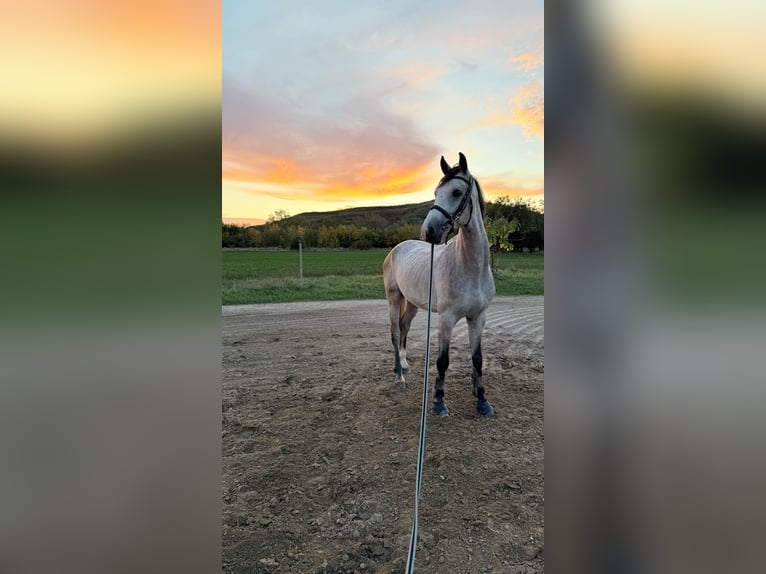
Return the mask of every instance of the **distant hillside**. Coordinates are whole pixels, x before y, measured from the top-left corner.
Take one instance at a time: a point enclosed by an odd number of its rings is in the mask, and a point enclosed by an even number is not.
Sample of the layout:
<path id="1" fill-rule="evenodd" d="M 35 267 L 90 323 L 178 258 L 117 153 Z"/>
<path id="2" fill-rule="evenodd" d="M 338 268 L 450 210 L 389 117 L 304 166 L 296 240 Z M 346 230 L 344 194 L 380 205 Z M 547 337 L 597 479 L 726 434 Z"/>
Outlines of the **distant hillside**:
<path id="1" fill-rule="evenodd" d="M 433 202 L 429 201 L 420 203 L 394 206 L 360 207 L 328 212 L 313 212 L 303 213 L 280 220 L 280 225 L 290 225 L 310 227 L 346 225 L 355 225 L 359 227 L 367 227 L 373 229 L 383 229 L 393 226 L 399 226 L 405 224 L 415 224 L 420 226 Z M 255 227 L 265 227 L 265 225 Z"/>
<path id="2" fill-rule="evenodd" d="M 402 205 L 352 208 L 329 212 L 314 212 L 304 213 L 260 225 L 234 225 L 222 222 L 222 247 L 232 248 L 265 247 L 298 248 L 299 240 L 303 247 L 368 249 L 373 248 L 389 248 L 407 239 L 419 238 L 422 223 L 432 205 L 431 201 Z M 519 199 L 502 198 L 487 204 L 485 223 L 491 223 L 487 233 L 492 234 L 492 244 L 498 249 L 530 250 L 543 249 L 543 213 L 530 204 Z"/>

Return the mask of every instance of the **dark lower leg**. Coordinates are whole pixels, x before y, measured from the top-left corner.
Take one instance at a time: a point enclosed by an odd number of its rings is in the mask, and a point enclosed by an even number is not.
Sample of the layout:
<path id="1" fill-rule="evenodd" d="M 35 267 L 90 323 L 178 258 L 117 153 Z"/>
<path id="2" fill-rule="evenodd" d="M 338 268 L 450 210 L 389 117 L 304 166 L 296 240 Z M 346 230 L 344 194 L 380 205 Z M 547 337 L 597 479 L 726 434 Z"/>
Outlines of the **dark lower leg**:
<path id="1" fill-rule="evenodd" d="M 473 368 L 473 377 L 474 393 L 477 398 L 477 412 L 483 416 L 494 416 L 494 410 L 489 402 L 485 397 L 485 391 L 482 382 L 482 357 L 480 344 L 478 344 L 472 356 Z"/>
<path id="2" fill-rule="evenodd" d="M 407 336 L 406 332 L 402 333 L 401 340 L 400 353 L 400 357 L 401 365 L 403 372 L 409 372 L 409 365 L 406 358 L 406 348 Z"/>
<path id="3" fill-rule="evenodd" d="M 444 383 L 446 371 L 449 363 L 448 349 L 448 345 L 444 345 L 437 360 L 437 371 L 438 371 L 435 388 L 433 408 L 432 409 L 433 414 L 441 417 L 448 416 L 448 409 L 444 401 Z"/>
<path id="4" fill-rule="evenodd" d="M 449 365 L 449 351 L 451 334 L 455 321 L 449 316 L 443 314 L 440 318 L 439 335 L 439 348 L 440 352 L 436 362 L 437 370 L 437 376 L 434 397 L 433 413 L 439 416 L 448 416 L 448 410 L 444 402 L 444 385 L 446 372 Z"/>
<path id="5" fill-rule="evenodd" d="M 437 369 L 438 373 L 436 381 L 434 398 L 436 402 L 443 402 L 444 392 L 444 381 L 447 369 L 449 365 L 449 353 L 448 348 L 442 350 L 437 360 Z"/>
<path id="6" fill-rule="evenodd" d="M 444 392 L 444 382 L 442 378 L 438 377 L 437 376 L 435 392 L 434 395 L 434 400 L 437 402 L 443 402 Z"/>
<path id="7" fill-rule="evenodd" d="M 409 329 L 409 324 L 404 323 L 404 324 L 400 323 L 400 348 L 406 351 L 407 336 Z"/>
<path id="8" fill-rule="evenodd" d="M 483 359 L 480 345 L 479 344 L 472 354 L 473 374 L 472 372 L 473 388 L 473 394 L 481 400 L 484 400 L 484 390 L 482 382 L 482 367 Z"/>

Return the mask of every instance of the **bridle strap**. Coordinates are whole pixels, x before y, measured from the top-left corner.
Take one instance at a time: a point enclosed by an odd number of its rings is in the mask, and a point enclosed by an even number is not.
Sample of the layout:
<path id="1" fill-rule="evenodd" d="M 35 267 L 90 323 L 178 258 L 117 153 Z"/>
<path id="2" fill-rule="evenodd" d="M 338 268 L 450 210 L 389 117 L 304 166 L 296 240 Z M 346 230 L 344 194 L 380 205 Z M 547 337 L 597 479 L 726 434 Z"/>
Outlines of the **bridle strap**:
<path id="1" fill-rule="evenodd" d="M 454 213 L 453 215 L 440 206 L 434 203 L 429 210 L 436 210 L 443 214 L 447 219 L 450 226 L 449 234 L 454 230 L 457 220 L 461 217 L 467 203 L 471 197 L 474 179 L 471 175 L 469 179 L 456 175 L 443 182 L 442 185 L 454 179 L 459 179 L 466 182 L 468 185 L 467 189 L 462 198 L 460 203 Z"/>
<path id="2" fill-rule="evenodd" d="M 443 214 L 449 221 L 453 221 L 454 219 L 453 215 L 440 206 L 434 204 L 430 209 L 431 210 L 436 210 Z"/>

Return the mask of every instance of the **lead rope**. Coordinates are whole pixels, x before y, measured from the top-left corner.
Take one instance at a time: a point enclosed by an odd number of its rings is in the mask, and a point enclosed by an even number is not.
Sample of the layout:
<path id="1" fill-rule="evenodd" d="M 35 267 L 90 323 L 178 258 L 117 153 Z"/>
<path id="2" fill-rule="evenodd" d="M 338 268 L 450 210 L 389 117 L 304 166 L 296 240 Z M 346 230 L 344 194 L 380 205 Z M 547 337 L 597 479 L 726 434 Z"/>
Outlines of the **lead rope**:
<path id="1" fill-rule="evenodd" d="M 431 243 L 429 287 L 428 304 L 427 327 L 423 391 L 417 465 L 416 482 L 416 491 L 414 517 L 409 547 L 406 569 L 406 574 L 412 574 L 414 571 L 414 566 L 417 542 L 419 501 L 420 496 L 424 454 L 426 422 L 426 408 L 428 397 L 429 362 L 430 348 L 433 272 L 434 243 Z"/>

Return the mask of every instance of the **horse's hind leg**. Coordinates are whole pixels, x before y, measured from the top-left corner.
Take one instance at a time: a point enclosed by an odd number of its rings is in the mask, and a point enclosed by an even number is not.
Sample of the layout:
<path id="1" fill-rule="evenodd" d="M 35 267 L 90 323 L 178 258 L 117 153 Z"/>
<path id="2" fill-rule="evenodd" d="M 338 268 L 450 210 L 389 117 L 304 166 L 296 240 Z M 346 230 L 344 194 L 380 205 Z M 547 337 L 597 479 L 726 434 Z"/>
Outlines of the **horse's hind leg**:
<path id="1" fill-rule="evenodd" d="M 485 397 L 485 390 L 482 381 L 482 372 L 483 360 L 481 348 L 481 339 L 486 319 L 485 311 L 471 319 L 467 319 L 470 349 L 471 347 L 473 370 L 472 376 L 473 382 L 473 393 L 477 398 L 476 408 L 478 413 L 483 416 L 494 416 L 494 410 L 489 402 Z"/>
<path id="2" fill-rule="evenodd" d="M 387 295 L 389 306 L 389 314 L 391 326 L 391 340 L 394 348 L 395 364 L 394 369 L 396 376 L 396 382 L 403 388 L 407 387 L 403 375 L 402 364 L 400 358 L 400 353 L 399 349 L 401 340 L 400 317 L 402 313 L 402 307 L 404 304 L 404 299 L 400 291 L 387 291 Z"/>
<path id="3" fill-rule="evenodd" d="M 432 410 L 433 414 L 441 417 L 448 416 L 449 412 L 444 401 L 444 383 L 446 372 L 449 365 L 449 353 L 450 341 L 453 328 L 457 320 L 449 314 L 442 314 L 440 317 L 439 332 L 439 355 L 437 359 L 437 377 L 435 386 L 434 401 Z"/>
<path id="4" fill-rule="evenodd" d="M 406 350 L 407 336 L 410 329 L 411 323 L 418 311 L 418 307 L 407 301 L 404 311 L 399 320 L 399 324 L 401 336 L 400 349 L 400 357 L 402 369 L 405 373 L 409 371 L 409 367 L 406 356 Z"/>

